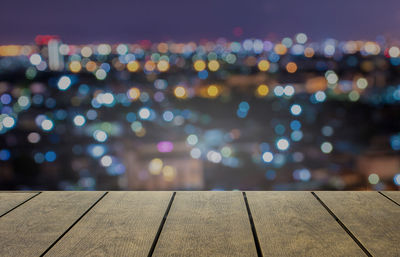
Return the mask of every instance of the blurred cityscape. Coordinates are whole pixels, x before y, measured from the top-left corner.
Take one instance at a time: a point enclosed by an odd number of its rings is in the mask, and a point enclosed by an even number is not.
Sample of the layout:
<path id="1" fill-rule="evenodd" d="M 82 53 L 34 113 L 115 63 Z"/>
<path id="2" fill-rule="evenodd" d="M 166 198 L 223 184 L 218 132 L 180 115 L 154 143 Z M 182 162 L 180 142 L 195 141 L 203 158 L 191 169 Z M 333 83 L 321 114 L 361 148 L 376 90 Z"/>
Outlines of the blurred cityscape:
<path id="1" fill-rule="evenodd" d="M 339 41 L 330 39 L 314 42 L 303 33 L 277 40 L 267 39 L 246 39 L 240 42 L 223 39 L 187 43 L 142 41 L 132 44 L 98 44 L 78 45 L 64 44 L 59 36 L 38 35 L 32 45 L 0 45 L 0 190 L 7 190 L 250 190 L 399 190 L 400 183 L 400 42 L 379 37 L 374 41 Z"/>

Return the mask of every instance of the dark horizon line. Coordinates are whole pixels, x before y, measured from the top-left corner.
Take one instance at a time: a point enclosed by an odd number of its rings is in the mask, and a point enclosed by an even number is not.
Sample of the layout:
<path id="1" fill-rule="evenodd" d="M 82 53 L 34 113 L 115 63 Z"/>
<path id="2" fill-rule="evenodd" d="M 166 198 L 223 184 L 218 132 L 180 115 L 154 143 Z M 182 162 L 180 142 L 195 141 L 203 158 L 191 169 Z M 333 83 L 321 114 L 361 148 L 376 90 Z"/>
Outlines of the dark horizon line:
<path id="1" fill-rule="evenodd" d="M 242 36 L 238 37 L 234 36 L 228 36 L 210 37 L 206 38 L 202 37 L 193 38 L 193 39 L 177 37 L 170 37 L 162 39 L 162 37 L 158 38 L 148 38 L 144 37 L 141 39 L 135 39 L 131 40 L 125 39 L 121 40 L 114 37 L 102 40 L 96 39 L 92 40 L 86 39 L 78 41 L 77 39 L 66 39 L 61 36 L 54 33 L 50 33 L 46 34 L 38 34 L 32 38 L 32 40 L 0 40 L 0 45 L 26 45 L 35 44 L 35 37 L 39 35 L 47 35 L 58 36 L 63 43 L 74 45 L 101 44 L 101 43 L 114 44 L 134 44 L 139 43 L 142 41 L 149 41 L 152 43 L 168 42 L 183 43 L 193 42 L 210 41 L 214 42 L 220 39 L 224 39 L 230 42 L 237 41 L 242 41 L 246 39 L 252 39 L 269 40 L 273 42 L 277 42 L 281 40 L 286 37 L 294 38 L 296 34 L 283 36 L 276 33 L 268 33 L 275 35 L 271 37 L 267 35 L 262 37 L 258 36 Z M 318 36 L 314 37 L 309 35 L 310 34 L 305 33 L 308 38 L 308 42 L 320 42 L 329 39 L 340 41 L 376 41 L 380 37 L 384 37 L 388 41 L 400 41 L 400 36 L 398 37 L 391 35 L 385 35 L 387 36 L 381 34 L 374 37 L 364 37 L 354 38 L 344 37 Z"/>

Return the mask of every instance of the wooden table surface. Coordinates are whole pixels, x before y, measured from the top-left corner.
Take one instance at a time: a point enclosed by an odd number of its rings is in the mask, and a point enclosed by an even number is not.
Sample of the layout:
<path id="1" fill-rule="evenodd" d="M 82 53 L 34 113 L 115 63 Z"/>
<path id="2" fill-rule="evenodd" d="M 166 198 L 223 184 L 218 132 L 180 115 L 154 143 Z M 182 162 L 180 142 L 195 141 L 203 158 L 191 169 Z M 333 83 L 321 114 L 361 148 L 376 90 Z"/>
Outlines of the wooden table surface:
<path id="1" fill-rule="evenodd" d="M 234 191 L 230 192 L 98 192 L 86 192 L 67 191 L 63 192 L 0 192 L 0 256 L 158 256 L 210 256 L 214 257 L 277 256 L 374 256 L 391 257 L 400 256 L 400 192 L 307 192 L 303 191 L 281 192 Z"/>

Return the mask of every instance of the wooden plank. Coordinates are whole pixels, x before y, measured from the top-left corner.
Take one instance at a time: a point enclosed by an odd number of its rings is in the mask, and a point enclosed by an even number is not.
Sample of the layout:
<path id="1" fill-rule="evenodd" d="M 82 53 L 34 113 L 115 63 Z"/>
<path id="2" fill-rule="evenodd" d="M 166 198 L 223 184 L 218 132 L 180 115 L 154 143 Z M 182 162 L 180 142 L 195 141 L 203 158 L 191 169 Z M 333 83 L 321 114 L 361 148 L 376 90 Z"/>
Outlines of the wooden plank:
<path id="1" fill-rule="evenodd" d="M 364 246 L 374 257 L 380 257 L 400 256 L 400 208 L 385 198 L 377 192 L 315 192 L 319 197 Z"/>
<path id="2" fill-rule="evenodd" d="M 103 192 L 44 192 L 14 210 L 8 215 L 3 216 L 0 220 L 0 256 L 5 256 L 9 257 L 16 256 L 39 256 L 55 241 L 89 208 L 105 193 Z"/>
<path id="3" fill-rule="evenodd" d="M 37 194 L 38 193 L 6 193 L 0 192 L 0 217 L 12 209 L 19 205 L 33 196 Z"/>
<path id="4" fill-rule="evenodd" d="M 364 253 L 347 233 L 342 228 L 310 192 L 246 192 L 247 197 L 262 251 L 264 256 L 366 256 Z"/>
<path id="5" fill-rule="evenodd" d="M 241 192 L 178 192 L 173 203 L 157 244 L 154 251 L 153 256 L 180 256 L 184 257 L 199 256 L 216 256 L 220 257 L 225 256 L 229 257 L 238 256 L 257 256 L 257 254 L 249 220 L 244 200 Z"/>
<path id="6" fill-rule="evenodd" d="M 381 193 L 382 193 L 393 200 L 394 201 L 398 204 L 400 205 L 400 191 L 381 191 Z"/>
<path id="7" fill-rule="evenodd" d="M 172 192 L 110 192 L 86 215 L 45 255 L 48 256 L 147 256 L 158 230 L 172 195 Z"/>

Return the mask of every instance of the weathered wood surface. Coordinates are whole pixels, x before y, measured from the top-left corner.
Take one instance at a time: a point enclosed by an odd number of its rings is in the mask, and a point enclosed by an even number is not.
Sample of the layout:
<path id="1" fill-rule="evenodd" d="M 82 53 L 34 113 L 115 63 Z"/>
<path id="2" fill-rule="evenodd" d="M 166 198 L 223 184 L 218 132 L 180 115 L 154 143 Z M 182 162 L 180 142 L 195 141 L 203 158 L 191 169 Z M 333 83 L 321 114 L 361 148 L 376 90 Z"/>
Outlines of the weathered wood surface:
<path id="1" fill-rule="evenodd" d="M 264 256 L 364 256 L 366 255 L 310 192 L 246 192 L 252 215 L 254 221 L 261 247 Z"/>
<path id="2" fill-rule="evenodd" d="M 147 256 L 157 232 L 172 195 L 172 192 L 110 192 L 75 226 L 50 250 L 46 256 Z"/>
<path id="3" fill-rule="evenodd" d="M 105 193 L 99 192 L 44 192 L 14 210 L 6 215 L 0 218 L 0 256 L 5 256 L 10 257 L 15 256 L 19 257 L 24 256 L 40 256 L 49 247 L 97 200 Z"/>
<path id="4" fill-rule="evenodd" d="M 354 235 L 371 254 L 375 257 L 396 257 L 400 256 L 400 207 L 396 205 L 377 192 L 316 192 L 317 195 Z"/>
<path id="5" fill-rule="evenodd" d="M 396 203 L 400 205 L 400 191 L 384 191 L 380 192 L 382 193 L 388 197 L 392 200 L 396 202 Z"/>
<path id="6" fill-rule="evenodd" d="M 38 193 L 0 193 L 0 217 L 14 208 L 21 204 L 25 201 L 29 200 L 29 199 L 37 194 Z"/>
<path id="7" fill-rule="evenodd" d="M 215 192 L 164 192 L 41 192 L 26 192 L 20 193 L 0 192 L 0 256 L 158 256 L 181 256 L 185 257 L 210 256 L 238 256 L 242 257 L 263 256 L 362 256 L 386 257 L 400 256 L 400 192 L 266 192 Z"/>
<path id="8" fill-rule="evenodd" d="M 241 192 L 178 192 L 176 196 L 154 252 L 153 256 L 180 256 L 184 257 L 199 256 L 216 256 L 220 257 L 225 256 L 230 257 L 257 256 L 257 254 L 247 213 L 245 203 Z"/>

